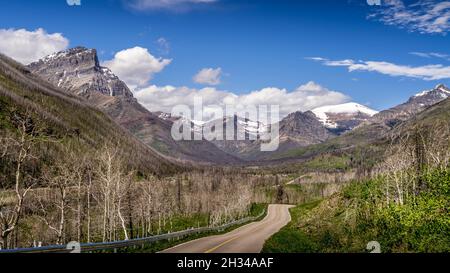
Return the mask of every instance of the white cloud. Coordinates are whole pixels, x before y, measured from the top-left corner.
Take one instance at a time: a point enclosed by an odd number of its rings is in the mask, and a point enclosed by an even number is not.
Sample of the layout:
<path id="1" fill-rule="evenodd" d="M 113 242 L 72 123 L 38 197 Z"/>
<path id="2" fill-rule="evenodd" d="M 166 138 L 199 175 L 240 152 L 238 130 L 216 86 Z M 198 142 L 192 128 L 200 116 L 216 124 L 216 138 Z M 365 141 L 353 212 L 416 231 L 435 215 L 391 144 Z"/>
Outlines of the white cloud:
<path id="1" fill-rule="evenodd" d="M 204 106 L 213 105 L 217 105 L 223 108 L 227 105 L 241 106 L 250 105 L 280 105 L 280 117 L 282 118 L 293 112 L 310 110 L 325 105 L 334 105 L 350 101 L 349 97 L 340 92 L 332 91 L 313 82 L 310 82 L 299 87 L 292 91 L 273 87 L 269 87 L 246 94 L 239 95 L 232 92 L 222 91 L 212 87 L 197 89 L 182 87 L 165 86 L 163 87 L 153 86 L 140 90 L 134 94 L 141 104 L 151 111 L 161 111 L 170 113 L 175 105 L 187 105 L 193 109 L 194 96 L 202 96 Z M 209 118 L 205 116 L 205 121 Z"/>
<path id="2" fill-rule="evenodd" d="M 40 28 L 33 31 L 29 31 L 25 29 L 0 29 L 0 52 L 24 64 L 28 64 L 34 61 L 36 61 L 52 53 L 67 49 L 70 41 L 60 33 L 48 34 L 44 29 Z"/>
<path id="3" fill-rule="evenodd" d="M 171 63 L 170 59 L 155 58 L 147 49 L 140 47 L 135 47 L 133 48 L 127 49 L 117 52 L 112 60 L 106 61 L 102 64 L 110 69 L 133 90 L 139 88 L 146 86 L 153 77 L 155 73 L 161 72 L 165 67 Z"/>
<path id="4" fill-rule="evenodd" d="M 369 15 L 369 18 L 374 18 L 388 25 L 393 25 L 414 32 L 418 32 L 424 34 L 440 34 L 444 35 L 450 31 L 450 1 L 430 0 L 425 0 L 417 1 L 412 4 L 406 4 L 401 0 L 385 0 L 377 13 Z"/>
<path id="5" fill-rule="evenodd" d="M 450 55 L 441 53 L 431 52 L 410 52 L 411 55 L 413 55 L 424 58 L 436 58 L 443 59 L 449 61 L 450 61 Z"/>
<path id="6" fill-rule="evenodd" d="M 184 10 L 195 5 L 204 4 L 209 4 L 219 1 L 217 0 L 125 0 L 128 6 L 136 10 L 154 10 L 163 9 L 174 10 L 172 9 L 179 10 Z"/>
<path id="7" fill-rule="evenodd" d="M 217 85 L 221 83 L 221 81 L 222 69 L 220 68 L 212 69 L 214 68 L 205 68 L 201 70 L 193 77 L 194 82 L 201 84 L 212 85 Z"/>
<path id="8" fill-rule="evenodd" d="M 422 79 L 426 81 L 447 79 L 450 78 L 450 66 L 444 66 L 440 64 L 433 65 L 417 66 L 398 65 L 393 63 L 381 61 L 356 61 L 351 59 L 338 61 L 329 60 L 324 58 L 314 57 L 316 58 L 307 58 L 321 62 L 325 65 L 330 66 L 340 66 L 348 68 L 349 72 L 358 71 L 366 71 L 377 72 L 385 75 L 394 76 L 399 76 Z"/>

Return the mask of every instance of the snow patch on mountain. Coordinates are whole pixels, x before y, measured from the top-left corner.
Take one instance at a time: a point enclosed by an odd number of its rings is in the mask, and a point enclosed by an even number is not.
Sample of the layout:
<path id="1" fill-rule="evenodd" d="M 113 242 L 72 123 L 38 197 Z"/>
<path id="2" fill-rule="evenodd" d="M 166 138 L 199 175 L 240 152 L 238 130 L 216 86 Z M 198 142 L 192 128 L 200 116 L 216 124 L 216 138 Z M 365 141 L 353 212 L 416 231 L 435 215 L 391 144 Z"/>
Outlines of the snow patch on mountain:
<path id="1" fill-rule="evenodd" d="M 425 96 L 432 92 L 433 92 L 437 91 L 441 93 L 440 96 L 443 98 L 448 98 L 450 95 L 450 90 L 442 84 L 438 84 L 434 89 L 426 90 L 416 94 L 414 97 L 416 98 Z"/>
<path id="2" fill-rule="evenodd" d="M 353 116 L 359 114 L 364 114 L 371 117 L 378 113 L 378 111 L 369 108 L 363 105 L 356 103 L 350 102 L 352 103 L 348 103 L 342 104 L 325 106 L 314 109 L 312 111 L 323 124 L 328 128 L 337 128 L 338 124 L 330 120 L 330 115 L 336 114 L 340 115 Z"/>

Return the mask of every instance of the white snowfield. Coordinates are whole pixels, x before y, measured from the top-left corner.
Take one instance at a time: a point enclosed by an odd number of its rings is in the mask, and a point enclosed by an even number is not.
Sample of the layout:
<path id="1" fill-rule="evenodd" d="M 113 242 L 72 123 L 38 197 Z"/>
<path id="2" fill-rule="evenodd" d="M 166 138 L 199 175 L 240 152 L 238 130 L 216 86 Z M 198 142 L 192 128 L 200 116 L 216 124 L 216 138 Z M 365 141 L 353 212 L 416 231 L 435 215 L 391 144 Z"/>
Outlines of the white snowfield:
<path id="1" fill-rule="evenodd" d="M 372 117 L 379 112 L 369 108 L 363 105 L 356 103 L 352 102 L 348 103 L 336 105 L 325 106 L 314 109 L 312 111 L 317 117 L 326 127 L 331 128 L 336 128 L 338 125 L 335 123 L 330 121 L 328 114 L 345 114 L 352 115 L 362 113 Z"/>

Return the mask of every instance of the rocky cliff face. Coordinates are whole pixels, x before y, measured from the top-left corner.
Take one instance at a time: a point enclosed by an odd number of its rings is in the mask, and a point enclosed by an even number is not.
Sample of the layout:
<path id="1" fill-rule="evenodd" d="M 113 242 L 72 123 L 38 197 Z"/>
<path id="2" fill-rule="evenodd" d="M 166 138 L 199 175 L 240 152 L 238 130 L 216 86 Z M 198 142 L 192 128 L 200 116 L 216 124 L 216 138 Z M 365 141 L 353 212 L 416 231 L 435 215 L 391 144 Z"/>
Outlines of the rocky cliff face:
<path id="1" fill-rule="evenodd" d="M 129 89 L 112 71 L 105 67 L 100 66 L 96 50 L 80 47 L 50 55 L 39 61 L 31 64 L 28 67 L 32 72 L 40 75 L 44 79 L 54 84 L 63 89 L 88 98 L 90 95 L 99 93 L 107 96 L 116 97 L 133 98 L 133 94 Z"/>

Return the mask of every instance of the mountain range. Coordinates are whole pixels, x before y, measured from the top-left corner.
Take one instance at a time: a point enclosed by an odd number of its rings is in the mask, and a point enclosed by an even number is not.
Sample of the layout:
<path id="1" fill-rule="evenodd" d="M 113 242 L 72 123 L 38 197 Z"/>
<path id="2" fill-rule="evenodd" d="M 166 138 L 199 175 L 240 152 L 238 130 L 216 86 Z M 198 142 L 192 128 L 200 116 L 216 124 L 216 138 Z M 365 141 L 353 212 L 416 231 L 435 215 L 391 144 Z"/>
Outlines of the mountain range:
<path id="1" fill-rule="evenodd" d="M 432 89 L 420 92 L 401 105 L 379 112 L 354 102 L 344 104 L 324 106 L 309 111 L 292 113 L 279 121 L 280 135 L 280 148 L 274 153 L 260 152 L 261 139 L 271 126 L 236 116 L 209 122 L 190 120 L 179 117 L 174 117 L 167 113 L 153 112 L 145 108 L 136 100 L 128 87 L 109 69 L 100 65 L 96 50 L 78 47 L 48 56 L 27 66 L 32 73 L 67 93 L 81 98 L 91 105 L 103 111 L 145 144 L 161 153 L 179 160 L 217 164 L 235 164 L 279 158 L 293 150 L 323 143 L 351 142 L 350 139 L 360 138 L 368 141 L 380 138 L 383 134 L 431 106 L 450 97 L 450 90 L 442 84 Z M 222 124 L 224 131 L 230 126 L 241 129 L 244 139 L 224 140 L 175 141 L 171 136 L 171 129 L 174 122 L 181 119 L 192 126 L 192 134 L 201 134 L 205 125 Z"/>
<path id="2" fill-rule="evenodd" d="M 210 163 L 238 163 L 238 159 L 220 150 L 213 144 L 207 141 L 175 141 L 171 136 L 172 120 L 160 118 L 158 114 L 152 113 L 139 104 L 126 84 L 117 77 L 107 68 L 100 65 L 96 50 L 78 47 L 54 54 L 28 65 L 28 70 L 65 91 L 82 97 L 90 104 L 104 111 L 109 115 L 119 124 L 128 130 L 144 143 L 162 153 L 181 160 Z"/>

